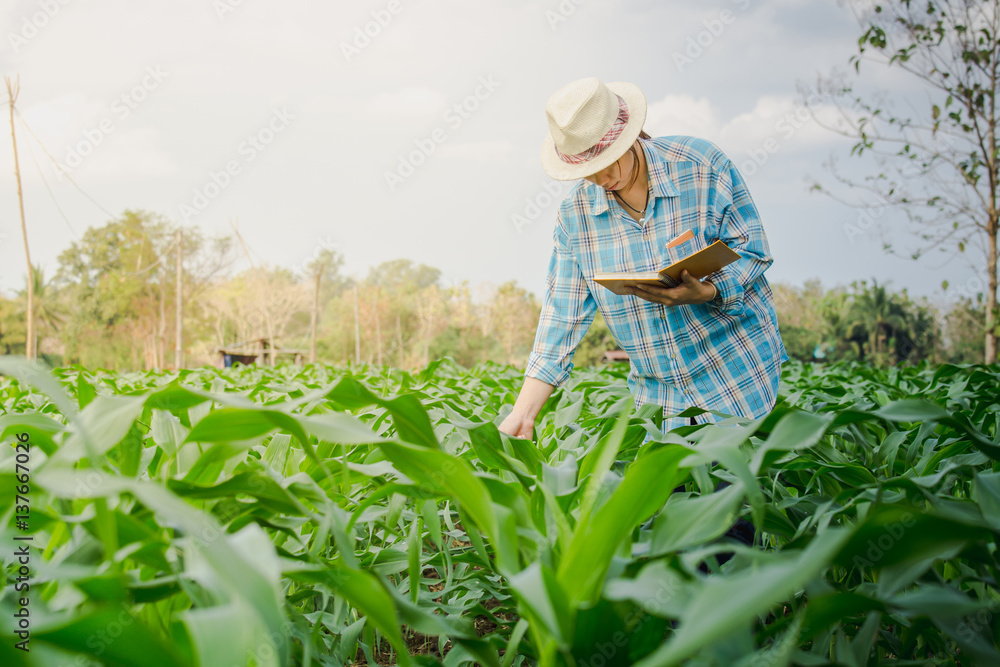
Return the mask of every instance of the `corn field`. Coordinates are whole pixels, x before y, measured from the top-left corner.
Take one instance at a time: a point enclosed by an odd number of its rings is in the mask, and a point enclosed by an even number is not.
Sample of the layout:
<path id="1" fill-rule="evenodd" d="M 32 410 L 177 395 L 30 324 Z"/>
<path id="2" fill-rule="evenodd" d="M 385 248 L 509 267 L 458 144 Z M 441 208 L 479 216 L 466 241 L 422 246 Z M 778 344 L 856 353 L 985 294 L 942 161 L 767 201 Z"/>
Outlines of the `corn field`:
<path id="1" fill-rule="evenodd" d="M 982 365 L 875 369 L 857 364 L 786 365 L 778 404 L 768 416 L 662 430 L 662 409 L 647 405 L 635 410 L 622 367 L 575 371 L 538 418 L 535 442 L 506 437 L 497 429 L 519 390 L 523 374 L 513 367 L 485 363 L 468 371 L 445 359 L 414 373 L 379 367 L 279 366 L 115 374 L 76 367 L 47 370 L 8 356 L 0 359 L 0 504 L 5 591 L 0 601 L 0 664 L 13 666 L 232 667 L 391 665 L 591 667 L 618 666 L 1000 665 L 1000 557 L 1000 369 Z M 750 526 L 747 540 L 735 539 L 733 526 Z"/>

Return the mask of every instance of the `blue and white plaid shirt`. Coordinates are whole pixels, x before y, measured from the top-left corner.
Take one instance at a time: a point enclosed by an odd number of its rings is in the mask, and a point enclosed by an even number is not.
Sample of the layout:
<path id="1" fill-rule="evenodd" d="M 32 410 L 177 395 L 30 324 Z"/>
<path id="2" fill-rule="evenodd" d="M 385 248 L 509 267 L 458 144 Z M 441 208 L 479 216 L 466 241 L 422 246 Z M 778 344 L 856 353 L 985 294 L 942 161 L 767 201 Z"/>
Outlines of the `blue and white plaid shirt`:
<path id="1" fill-rule="evenodd" d="M 570 376 L 573 354 L 599 308 L 614 337 L 632 360 L 628 383 L 637 404 L 652 403 L 666 407 L 665 414 L 677 414 L 691 405 L 752 418 L 768 413 L 775 403 L 782 362 L 788 359 L 780 336 L 771 289 L 762 273 L 773 262 L 757 210 L 741 175 L 731 161 L 711 142 L 691 137 L 674 136 L 641 141 L 649 170 L 650 194 L 644 218 L 636 222 L 605 189 L 583 180 L 560 205 L 541 316 L 525 374 L 558 387 Z M 741 255 L 741 259 L 706 277 L 719 289 L 715 300 L 701 305 L 662 306 L 631 295 L 618 295 L 591 281 L 595 273 L 655 271 L 720 239 Z M 668 250 L 666 243 L 689 228 L 695 238 Z M 687 423 L 686 419 L 665 420 L 666 430 Z M 714 415 L 706 414 L 698 420 L 715 421 Z"/>

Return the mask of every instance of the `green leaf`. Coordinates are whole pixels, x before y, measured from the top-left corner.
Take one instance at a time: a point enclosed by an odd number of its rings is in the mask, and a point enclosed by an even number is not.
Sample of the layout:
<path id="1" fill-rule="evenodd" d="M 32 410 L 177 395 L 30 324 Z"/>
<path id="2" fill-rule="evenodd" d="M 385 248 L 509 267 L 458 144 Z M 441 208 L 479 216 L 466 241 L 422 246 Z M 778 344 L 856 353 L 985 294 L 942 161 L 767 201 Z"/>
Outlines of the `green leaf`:
<path id="1" fill-rule="evenodd" d="M 276 667 L 281 664 L 277 658 L 283 651 L 279 642 L 284 642 L 284 636 L 271 638 L 261 620 L 245 602 L 238 599 L 227 604 L 186 610 L 183 614 L 183 620 L 197 655 L 199 665 L 254 665 L 258 667 Z"/>
<path id="2" fill-rule="evenodd" d="M 653 532 L 650 556 L 655 556 L 685 549 L 703 544 L 722 535 L 731 527 L 737 516 L 737 508 L 744 495 L 742 485 L 735 485 L 718 492 L 703 496 L 683 499 L 668 503 L 657 518 Z"/>
<path id="3" fill-rule="evenodd" d="M 769 453 L 808 449 L 813 446 L 822 438 L 834 418 L 830 415 L 819 415 L 801 411 L 795 410 L 787 413 L 777 424 L 761 448 L 754 455 L 751 469 L 756 475 L 769 461 L 774 460 L 774 456 L 768 457 Z"/>
<path id="4" fill-rule="evenodd" d="M 690 451 L 682 447 L 671 445 L 649 452 L 640 458 L 629 469 L 621 483 L 608 500 L 587 520 L 582 519 L 578 522 L 570 545 L 558 569 L 558 580 L 571 604 L 593 601 L 599 593 L 614 552 L 639 523 L 647 519 L 664 505 L 681 475 L 678 470 L 678 464 Z"/>
<path id="5" fill-rule="evenodd" d="M 375 405 L 385 408 L 393 418 L 398 436 L 401 440 L 433 449 L 441 449 L 426 411 L 417 398 L 411 395 L 405 395 L 390 399 L 384 399 L 377 396 L 354 378 L 347 377 L 342 380 L 324 396 L 329 399 L 337 402 L 349 408 L 354 409 Z"/>
<path id="6" fill-rule="evenodd" d="M 850 535 L 846 530 L 830 529 L 817 536 L 805 551 L 792 558 L 775 559 L 766 564 L 724 576 L 717 576 L 706 579 L 693 597 L 674 637 L 649 656 L 636 663 L 636 667 L 663 667 L 676 664 L 703 648 L 730 635 L 790 596 L 807 582 L 824 571 Z"/>
<path id="7" fill-rule="evenodd" d="M 48 643 L 73 652 L 90 656 L 111 667 L 181 667 L 191 664 L 180 652 L 137 619 L 133 610 L 126 606 L 104 607 L 77 615 L 56 625 L 34 626 L 31 630 L 31 642 Z"/>
<path id="8" fill-rule="evenodd" d="M 571 629 L 572 609 L 563 588 L 556 579 L 555 573 L 545 565 L 535 562 L 520 572 L 510 576 L 510 585 L 517 595 L 524 618 L 528 618 L 530 624 L 536 627 L 544 628 L 546 635 L 554 640 L 560 649 L 567 649 L 571 641 Z"/>

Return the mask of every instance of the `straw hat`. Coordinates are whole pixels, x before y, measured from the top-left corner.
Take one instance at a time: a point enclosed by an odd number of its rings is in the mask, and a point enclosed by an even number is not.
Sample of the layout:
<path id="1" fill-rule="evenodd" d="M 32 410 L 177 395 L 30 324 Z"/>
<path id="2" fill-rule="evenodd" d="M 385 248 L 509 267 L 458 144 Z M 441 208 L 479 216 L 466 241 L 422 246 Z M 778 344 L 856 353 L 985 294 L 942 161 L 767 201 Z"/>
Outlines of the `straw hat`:
<path id="1" fill-rule="evenodd" d="M 541 157 L 543 168 L 550 177 L 557 180 L 573 180 L 583 178 L 598 172 L 617 161 L 632 145 L 642 130 L 646 115 L 646 100 L 640 89 L 633 84 L 622 82 L 605 84 L 594 76 L 567 84 L 551 96 L 546 104 L 546 113 L 549 130 L 542 146 Z"/>

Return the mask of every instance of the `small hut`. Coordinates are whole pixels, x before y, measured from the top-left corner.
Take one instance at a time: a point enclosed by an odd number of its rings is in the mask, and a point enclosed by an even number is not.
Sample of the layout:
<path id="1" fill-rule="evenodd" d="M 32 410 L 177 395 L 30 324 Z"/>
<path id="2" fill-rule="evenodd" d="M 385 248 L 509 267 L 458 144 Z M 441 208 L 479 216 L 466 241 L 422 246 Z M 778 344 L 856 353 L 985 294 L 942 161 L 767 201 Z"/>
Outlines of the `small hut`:
<path id="1" fill-rule="evenodd" d="M 272 353 L 272 345 L 269 338 L 259 338 L 243 342 L 233 343 L 217 349 L 221 366 L 227 368 L 231 367 L 236 363 L 247 365 L 256 364 L 259 358 L 261 363 L 267 363 Z M 301 364 L 305 354 L 305 350 L 273 346 L 274 362 L 285 360 L 297 364 Z"/>
<path id="2" fill-rule="evenodd" d="M 629 357 L 627 352 L 620 349 L 610 350 L 605 352 L 604 356 L 604 360 L 606 363 L 629 362 Z"/>

